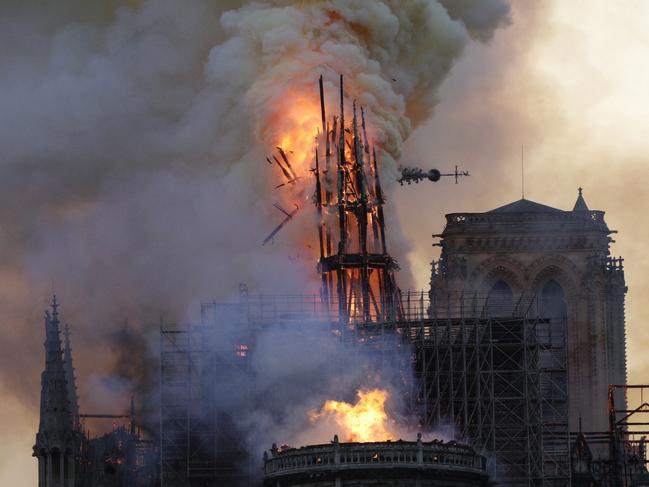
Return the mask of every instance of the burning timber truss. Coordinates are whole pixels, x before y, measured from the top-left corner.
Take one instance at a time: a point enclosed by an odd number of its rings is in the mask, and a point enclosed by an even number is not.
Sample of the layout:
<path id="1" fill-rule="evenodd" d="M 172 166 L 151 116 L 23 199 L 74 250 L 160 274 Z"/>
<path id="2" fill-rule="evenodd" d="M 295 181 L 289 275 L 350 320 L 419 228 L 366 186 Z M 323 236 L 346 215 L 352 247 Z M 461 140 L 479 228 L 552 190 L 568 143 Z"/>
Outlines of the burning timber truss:
<path id="1" fill-rule="evenodd" d="M 358 322 L 352 327 L 338 320 L 338 302 L 323 303 L 319 296 L 253 296 L 244 291 L 238 304 L 207 303 L 202 306 L 203 321 L 200 325 L 163 327 L 161 331 L 162 348 L 161 373 L 162 394 L 161 455 L 163 486 L 201 485 L 201 481 L 228 480 L 231 485 L 249 485 L 250 461 L 247 455 L 248 446 L 236 430 L 231 418 L 219 412 L 218 397 L 227 397 L 227 390 L 221 390 L 216 398 L 211 387 L 204 388 L 205 381 L 217 376 L 214 367 L 220 367 L 245 379 L 249 354 L 254 353 L 254 336 L 267 326 L 294 326 L 298 329 L 311 323 L 330 324 L 332 333 L 344 341 L 351 352 L 361 346 L 389 358 L 394 353 L 395 341 L 388 338 L 396 334 L 404 347 L 410 346 L 417 383 L 407 399 L 414 414 L 418 414 L 423 427 L 435 427 L 454 422 L 462 437 L 479 451 L 489 456 L 493 475 L 511 485 L 568 485 L 570 474 L 570 438 L 567 413 L 567 382 L 565 332 L 551 320 L 537 317 L 535 299 L 529 298 L 506 308 L 484 296 L 445 296 L 443 309 L 439 303 L 430 304 L 427 293 L 406 293 L 400 296 L 401 315 L 396 320 Z M 214 348 L 225 326 L 234 326 L 240 334 L 237 344 Z M 243 379 L 238 386 L 246 388 Z"/>
<path id="2" fill-rule="evenodd" d="M 393 272 L 398 268 L 397 263 L 387 252 L 383 208 L 384 202 L 377 163 L 376 151 L 370 147 L 363 108 L 360 108 L 360 124 L 357 113 L 357 107 L 354 101 L 352 123 L 346 125 L 345 116 L 343 76 L 340 76 L 340 111 L 338 117 L 334 116 L 330 127 L 326 117 L 323 78 L 319 80 L 322 132 L 318 137 L 315 155 L 315 201 L 319 218 L 318 232 L 320 255 L 318 266 L 322 279 L 322 299 L 331 305 L 337 300 L 339 318 L 349 320 L 376 321 L 393 319 L 397 314 L 396 284 Z M 319 153 L 324 153 L 324 168 L 321 174 Z M 337 228 L 332 223 L 337 220 Z"/>
<path id="3" fill-rule="evenodd" d="M 353 103 L 351 121 L 346 121 L 345 114 L 344 81 L 340 75 L 340 112 L 329 121 L 325 109 L 325 92 L 322 76 L 319 81 L 321 117 L 322 127 L 316 138 L 314 163 L 315 189 L 313 196 L 318 218 L 318 234 L 319 250 L 318 271 L 322 279 L 321 299 L 329 305 L 336 303 L 338 307 L 337 315 L 346 322 L 394 320 L 399 314 L 398 293 L 394 272 L 398 267 L 397 263 L 387 252 L 385 223 L 383 207 L 384 201 L 375 149 L 370 144 L 363 108 Z M 268 163 L 277 165 L 287 180 L 276 188 L 294 184 L 298 179 L 286 151 L 277 146 L 277 154 L 267 158 Z M 290 212 L 276 206 L 286 217 L 265 240 L 264 245 L 272 239 L 299 209 L 298 205 Z"/>

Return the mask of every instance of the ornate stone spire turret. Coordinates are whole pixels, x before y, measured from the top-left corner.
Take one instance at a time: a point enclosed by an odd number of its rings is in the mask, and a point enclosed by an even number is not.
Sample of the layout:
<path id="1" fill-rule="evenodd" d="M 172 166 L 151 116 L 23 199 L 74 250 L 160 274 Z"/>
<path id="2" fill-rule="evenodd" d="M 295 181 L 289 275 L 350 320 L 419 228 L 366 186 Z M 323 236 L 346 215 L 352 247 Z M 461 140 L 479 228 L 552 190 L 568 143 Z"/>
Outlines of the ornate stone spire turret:
<path id="1" fill-rule="evenodd" d="M 45 368 L 41 377 L 41 396 L 39 429 L 33 451 L 39 462 L 39 487 L 74 487 L 75 481 L 75 459 L 78 442 L 77 433 L 74 426 L 63 355 L 61 347 L 58 310 L 58 304 L 56 296 L 52 296 L 51 311 L 45 311 Z"/>
<path id="2" fill-rule="evenodd" d="M 590 211 L 584 199 L 582 194 L 583 190 L 580 186 L 578 189 L 578 197 L 573 208 L 573 211 Z"/>
<path id="3" fill-rule="evenodd" d="M 78 398 L 76 384 L 76 380 L 74 372 L 75 370 L 73 364 L 71 347 L 70 342 L 70 333 L 68 324 L 66 324 L 64 330 L 65 343 L 64 354 L 64 367 L 67 385 L 68 398 L 70 405 L 70 413 L 72 418 L 73 426 L 76 428 L 79 424 L 79 411 Z"/>
<path id="4" fill-rule="evenodd" d="M 54 295 L 51 306 L 51 312 L 45 311 L 45 326 L 46 338 L 44 346 L 46 355 L 45 368 L 42 374 L 41 407 L 40 432 L 68 429 L 72 426 L 63 357 L 61 346 L 58 311 L 58 303 Z"/>

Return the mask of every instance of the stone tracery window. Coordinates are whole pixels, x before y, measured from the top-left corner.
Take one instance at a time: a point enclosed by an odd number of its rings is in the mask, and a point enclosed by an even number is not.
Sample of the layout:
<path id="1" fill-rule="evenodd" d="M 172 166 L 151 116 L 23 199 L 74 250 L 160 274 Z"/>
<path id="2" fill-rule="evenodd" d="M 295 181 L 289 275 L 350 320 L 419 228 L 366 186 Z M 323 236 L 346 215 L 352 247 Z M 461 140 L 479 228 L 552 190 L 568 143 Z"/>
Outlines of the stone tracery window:
<path id="1" fill-rule="evenodd" d="M 546 282 L 541 291 L 540 302 L 540 306 L 541 316 L 546 318 L 563 319 L 567 318 L 567 308 L 564 290 L 556 280 L 552 279 Z"/>
<path id="2" fill-rule="evenodd" d="M 538 330 L 539 337 L 542 341 L 546 341 L 554 347 L 561 346 L 565 346 L 567 323 L 567 309 L 566 296 L 562 286 L 556 280 L 552 279 L 543 284 L 539 297 L 539 314 L 541 318 L 549 319 L 548 326 L 540 326 Z M 549 356 L 545 357 L 541 356 L 541 364 L 547 367 L 552 367 L 552 357 Z"/>
<path id="3" fill-rule="evenodd" d="M 513 312 L 513 291 L 508 283 L 501 279 L 494 283 L 489 292 L 487 306 L 487 314 L 492 317 L 501 316 L 511 316 Z"/>

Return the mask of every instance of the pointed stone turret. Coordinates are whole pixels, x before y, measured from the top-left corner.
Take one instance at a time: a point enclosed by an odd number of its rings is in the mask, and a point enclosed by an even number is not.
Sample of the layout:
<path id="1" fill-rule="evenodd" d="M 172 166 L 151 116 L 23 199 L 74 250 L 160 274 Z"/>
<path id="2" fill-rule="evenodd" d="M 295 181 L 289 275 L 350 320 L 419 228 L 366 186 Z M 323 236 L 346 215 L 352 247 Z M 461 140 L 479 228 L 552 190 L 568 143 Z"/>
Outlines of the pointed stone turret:
<path id="1" fill-rule="evenodd" d="M 573 208 L 573 211 L 590 211 L 584 199 L 582 194 L 583 190 L 580 186 L 578 189 L 578 197 Z"/>
<path id="2" fill-rule="evenodd" d="M 77 447 L 77 433 L 74 427 L 71 403 L 68 397 L 68 387 L 61 343 L 57 299 L 53 296 L 51 307 L 51 313 L 46 311 L 44 320 L 46 337 L 44 345 L 45 351 L 45 368 L 41 377 L 41 396 L 39 429 L 33 451 L 39 462 L 39 487 L 74 487 L 75 481 L 75 459 Z"/>
<path id="3" fill-rule="evenodd" d="M 79 424 L 79 410 L 77 390 L 71 349 L 69 325 L 66 323 L 64 331 L 65 342 L 64 353 L 64 367 L 67 385 L 68 400 L 70 404 L 70 411 L 73 425 L 76 429 Z"/>
<path id="4" fill-rule="evenodd" d="M 40 429 L 53 431 L 67 429 L 72 427 L 70 408 L 67 390 L 67 383 L 61 346 L 58 311 L 58 304 L 54 295 L 51 306 L 51 312 L 45 311 L 45 326 L 46 338 L 44 346 L 46 355 L 45 368 L 42 374 L 41 408 Z"/>

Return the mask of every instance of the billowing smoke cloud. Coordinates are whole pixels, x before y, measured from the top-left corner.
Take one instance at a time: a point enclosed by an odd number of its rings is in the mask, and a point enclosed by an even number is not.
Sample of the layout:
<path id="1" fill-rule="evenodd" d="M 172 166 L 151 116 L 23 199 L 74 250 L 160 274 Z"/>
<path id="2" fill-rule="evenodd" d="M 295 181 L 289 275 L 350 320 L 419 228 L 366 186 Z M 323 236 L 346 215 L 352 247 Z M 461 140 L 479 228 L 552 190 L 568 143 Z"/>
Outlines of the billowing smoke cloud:
<path id="1" fill-rule="evenodd" d="M 227 298 L 240 282 L 247 282 L 252 291 L 312 289 L 314 264 L 308 251 L 295 245 L 298 235 L 313 231 L 313 222 L 306 212 L 294 221 L 272 246 L 261 248 L 260 242 L 278 221 L 271 204 L 278 197 L 273 188 L 276 176 L 263 161 L 269 147 L 300 123 L 289 109 L 300 96 L 311 99 L 318 75 L 324 74 L 329 92 L 334 89 L 338 72 L 347 76 L 347 94 L 367 107 L 387 175 L 392 175 L 404 141 L 412 129 L 432 114 L 438 87 L 472 36 L 482 41 L 509 19 L 507 1 L 354 0 L 253 2 L 202 0 L 179 2 L 171 0 L 88 2 L 65 0 L 52 5 L 36 1 L 4 1 L 0 7 L 0 148 L 0 283 L 0 314 L 6 334 L 0 355 L 3 388 L 29 401 L 35 411 L 42 336 L 39 316 L 53 287 L 63 302 L 64 318 L 72 323 L 82 405 L 93 405 L 92 398 L 101 397 L 83 378 L 108 372 L 114 361 L 105 339 L 128 318 L 131 323 L 157 323 L 161 315 L 167 320 L 185 319 L 200 299 Z M 396 222 L 390 220 L 396 257 L 405 249 Z M 29 371 L 27 382 L 17 372 Z"/>

